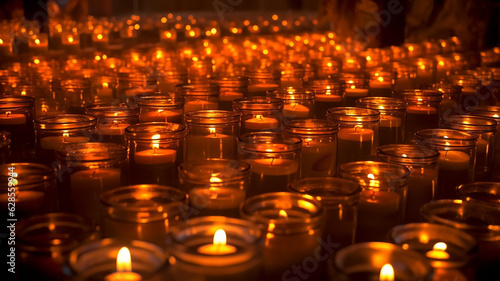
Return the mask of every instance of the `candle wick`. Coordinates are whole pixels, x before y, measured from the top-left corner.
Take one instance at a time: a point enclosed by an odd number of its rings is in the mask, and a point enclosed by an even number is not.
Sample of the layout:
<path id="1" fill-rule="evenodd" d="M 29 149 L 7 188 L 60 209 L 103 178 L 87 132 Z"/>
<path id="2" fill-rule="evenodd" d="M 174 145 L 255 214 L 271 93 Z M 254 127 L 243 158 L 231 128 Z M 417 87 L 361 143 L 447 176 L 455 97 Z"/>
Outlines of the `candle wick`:
<path id="1" fill-rule="evenodd" d="M 157 149 L 155 145 L 153 148 L 153 153 L 156 154 L 157 154 Z"/>
<path id="2" fill-rule="evenodd" d="M 357 133 L 358 126 L 353 127 L 355 128 L 355 133 Z"/>
<path id="3" fill-rule="evenodd" d="M 271 162 L 271 166 L 272 164 L 273 166 L 274 158 L 272 158 Z"/>
<path id="4" fill-rule="evenodd" d="M 12 113 L 9 111 L 6 112 L 7 117 L 10 117 L 8 116 Z"/>

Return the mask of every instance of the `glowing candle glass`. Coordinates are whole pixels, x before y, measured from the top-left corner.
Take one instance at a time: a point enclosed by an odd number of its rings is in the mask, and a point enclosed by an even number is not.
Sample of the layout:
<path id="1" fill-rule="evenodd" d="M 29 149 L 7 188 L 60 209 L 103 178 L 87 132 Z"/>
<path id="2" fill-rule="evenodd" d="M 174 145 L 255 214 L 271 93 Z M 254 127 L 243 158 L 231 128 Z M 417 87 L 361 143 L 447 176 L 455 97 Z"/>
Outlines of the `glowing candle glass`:
<path id="1" fill-rule="evenodd" d="M 343 73 L 340 79 L 345 83 L 345 88 L 343 100 L 344 102 L 344 106 L 350 107 L 354 107 L 356 100 L 362 97 L 365 97 L 369 95 L 369 75 L 364 72 L 358 72 L 354 73 Z"/>
<path id="2" fill-rule="evenodd" d="M 57 78 L 52 81 L 52 86 L 53 98 L 58 101 L 65 106 L 66 112 L 72 114 L 84 114 L 86 106 L 90 104 L 94 101 L 91 88 L 91 80 L 86 78 L 78 77 L 60 77 L 62 78 Z"/>
<path id="3" fill-rule="evenodd" d="M 241 113 L 241 121 L 240 132 L 241 134 L 254 132 L 269 131 L 277 132 L 281 130 L 282 114 L 284 104 L 283 100 L 264 97 L 255 97 L 251 98 L 244 98 L 233 100 L 233 111 Z"/>
<path id="4" fill-rule="evenodd" d="M 280 86 L 280 73 L 276 71 L 274 72 L 267 69 L 254 68 L 250 68 L 245 71 L 244 75 L 248 77 L 249 81 L 248 86 L 248 91 L 247 93 L 248 97 L 261 96 L 266 96 L 267 91 L 272 91 L 278 89 Z"/>
<path id="5" fill-rule="evenodd" d="M 242 98 L 247 96 L 248 77 L 244 76 L 231 76 L 227 76 L 215 77 L 210 79 L 211 83 L 217 84 L 220 88 L 219 104 L 219 108 L 223 110 L 233 110 L 233 101 L 236 99 Z"/>
<path id="6" fill-rule="evenodd" d="M 171 123 L 184 124 L 184 117 L 183 119 L 184 112 L 184 100 L 179 98 L 174 98 L 167 94 L 163 95 L 143 95 L 135 97 L 135 103 L 140 107 L 140 113 L 139 118 L 140 122 L 167 122 Z"/>
<path id="7" fill-rule="evenodd" d="M 25 155 L 24 157 L 20 157 L 20 160 L 24 162 L 28 160 L 28 155 L 35 144 L 34 135 L 33 119 L 35 118 L 34 102 L 35 98 L 24 96 L 4 95 L 0 97 L 0 130 L 4 130 L 11 133 L 11 148 L 18 153 Z"/>
<path id="8" fill-rule="evenodd" d="M 286 88 L 280 88 L 276 90 L 267 92 L 267 96 L 274 99 L 281 99 L 284 101 L 283 112 L 283 123 L 289 120 L 313 118 L 314 114 L 314 92 L 309 89 L 288 87 Z"/>
<path id="9" fill-rule="evenodd" d="M 463 184 L 457 187 L 457 191 L 461 199 L 465 201 L 474 201 L 500 206 L 500 183 L 496 182 L 472 182 L 474 183 Z"/>
<path id="10" fill-rule="evenodd" d="M 314 118 L 322 119 L 326 119 L 326 113 L 329 108 L 343 106 L 343 99 L 345 87 L 345 83 L 342 81 L 327 79 L 313 79 L 305 82 L 304 87 L 308 88 L 314 91 L 315 111 Z"/>
<path id="11" fill-rule="evenodd" d="M 112 76 L 107 76 L 101 75 L 103 76 L 94 76 L 91 78 L 92 84 L 92 91 L 94 103 L 110 103 L 114 102 L 118 98 L 117 89 L 117 82 L 116 77 Z"/>
<path id="12" fill-rule="evenodd" d="M 158 84 L 156 79 L 149 74 L 137 71 L 131 69 L 127 69 L 121 68 L 117 74 L 118 80 L 118 98 L 121 102 L 128 103 L 130 102 L 135 103 L 134 97 L 146 93 L 154 93 L 158 88 Z"/>
<path id="13" fill-rule="evenodd" d="M 219 98 L 220 90 L 219 86 L 215 84 L 205 83 L 201 83 L 199 84 L 182 84 L 176 86 L 176 91 L 181 98 L 182 96 L 185 100 L 184 108 L 184 112 L 187 113 L 191 111 L 206 110 L 214 110 L 219 108 Z"/>
<path id="14" fill-rule="evenodd" d="M 397 73 L 388 71 L 381 67 L 378 67 L 370 70 L 369 93 L 369 97 L 392 97 L 393 86 L 396 80 Z"/>
<path id="15" fill-rule="evenodd" d="M 126 146 L 125 133 L 125 129 L 129 126 L 139 122 L 139 108 L 120 103 L 118 104 L 95 104 L 91 105 L 86 108 L 86 114 L 97 118 L 97 123 L 95 133 L 93 138 L 98 142 L 107 142 L 119 144 Z"/>

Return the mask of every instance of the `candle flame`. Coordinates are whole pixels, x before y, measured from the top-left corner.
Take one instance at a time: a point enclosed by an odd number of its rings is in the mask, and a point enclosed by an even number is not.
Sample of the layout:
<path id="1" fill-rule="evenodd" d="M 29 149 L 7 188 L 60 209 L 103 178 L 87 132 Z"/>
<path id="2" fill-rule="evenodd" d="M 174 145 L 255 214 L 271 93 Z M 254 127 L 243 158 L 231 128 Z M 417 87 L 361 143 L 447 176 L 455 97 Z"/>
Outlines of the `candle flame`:
<path id="1" fill-rule="evenodd" d="M 367 177 L 373 180 L 375 179 L 375 176 L 374 175 L 370 173 L 370 174 L 367 175 Z"/>
<path id="2" fill-rule="evenodd" d="M 426 253 L 426 256 L 430 258 L 437 259 L 447 259 L 449 258 L 449 254 L 446 251 L 447 247 L 446 243 L 442 242 L 438 242 L 433 246 L 433 250 L 430 251 Z"/>
<path id="3" fill-rule="evenodd" d="M 385 264 L 382 268 L 380 272 L 379 280 L 382 281 L 394 281 L 394 270 L 391 264 Z"/>
<path id="4" fill-rule="evenodd" d="M 442 242 L 440 242 L 436 243 L 433 247 L 434 250 L 437 250 L 444 251 L 448 248 L 447 247 L 446 243 Z"/>
<path id="5" fill-rule="evenodd" d="M 11 115 L 11 111 L 7 111 L 4 113 L 8 116 Z"/>
<path id="6" fill-rule="evenodd" d="M 500 116 L 498 114 L 494 114 L 493 117 L 495 118 L 499 118 Z"/>
<path id="7" fill-rule="evenodd" d="M 383 82 L 384 80 L 384 78 L 380 76 L 376 79 L 380 82 Z"/>
<path id="8" fill-rule="evenodd" d="M 210 134 L 214 134 L 215 136 L 216 132 L 216 129 L 214 128 L 209 128 L 209 132 Z"/>
<path id="9" fill-rule="evenodd" d="M 2 39 L 0 39 L 0 44 L 3 44 L 4 43 Z"/>
<path id="10" fill-rule="evenodd" d="M 102 84 L 103 88 L 108 88 L 109 84 L 106 82 L 105 82 Z"/>
<path id="11" fill-rule="evenodd" d="M 122 247 L 119 251 L 117 257 L 116 265 L 118 273 L 119 272 L 131 272 L 132 270 L 131 259 L 131 255 L 129 249 L 126 247 Z"/>
<path id="12" fill-rule="evenodd" d="M 219 191 L 216 187 L 210 187 L 209 190 L 209 199 L 217 199 Z"/>
<path id="13" fill-rule="evenodd" d="M 102 34 L 98 34 L 97 37 L 98 40 L 102 40 L 103 39 L 103 35 Z"/>
<path id="14" fill-rule="evenodd" d="M 35 44 L 38 45 L 40 44 L 40 40 L 38 39 L 39 38 L 35 39 Z"/>
<path id="15" fill-rule="evenodd" d="M 213 242 L 214 245 L 226 245 L 227 239 L 226 232 L 222 229 L 218 229 L 215 233 L 214 235 Z"/>
<path id="16" fill-rule="evenodd" d="M 162 137 L 158 134 L 156 134 L 152 136 L 152 145 L 153 149 L 159 149 L 159 139 Z"/>
<path id="17" fill-rule="evenodd" d="M 218 177 L 216 175 L 218 174 L 212 174 L 211 179 L 210 177 L 210 182 L 213 183 L 219 183 L 223 181 Z"/>
<path id="18" fill-rule="evenodd" d="M 74 41 L 73 37 L 71 36 L 68 37 L 68 42 L 71 43 Z"/>
<path id="19" fill-rule="evenodd" d="M 62 134 L 63 138 L 65 138 L 69 137 L 69 133 L 64 133 Z"/>
<path id="20" fill-rule="evenodd" d="M 288 219 L 288 215 L 285 210 L 280 210 L 279 213 L 279 217 L 284 219 Z"/>

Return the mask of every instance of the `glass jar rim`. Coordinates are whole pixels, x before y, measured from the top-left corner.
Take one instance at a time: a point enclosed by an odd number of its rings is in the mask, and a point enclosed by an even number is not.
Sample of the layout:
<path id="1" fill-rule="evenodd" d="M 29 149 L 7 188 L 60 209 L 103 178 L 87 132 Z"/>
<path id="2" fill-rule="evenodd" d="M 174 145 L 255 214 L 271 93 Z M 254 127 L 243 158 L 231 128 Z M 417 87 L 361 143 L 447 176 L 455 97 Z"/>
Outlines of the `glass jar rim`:
<path id="1" fill-rule="evenodd" d="M 330 205 L 335 204 L 344 204 L 351 205 L 358 204 L 359 200 L 359 195 L 361 191 L 361 188 L 359 184 L 351 180 L 337 177 L 307 177 L 295 181 L 289 184 L 288 188 L 292 191 L 310 195 L 322 203 L 325 208 Z"/>
<path id="2" fill-rule="evenodd" d="M 437 128 L 439 129 L 426 129 L 415 132 L 415 140 L 420 144 L 433 146 L 434 145 L 445 147 L 472 147 L 476 145 L 478 137 L 477 135 L 463 131 L 452 129 Z"/>
<path id="3" fill-rule="evenodd" d="M 186 161 L 180 164 L 178 168 L 179 177 L 186 181 L 192 182 L 193 181 L 209 181 L 214 175 L 222 179 L 221 184 L 234 181 L 238 181 L 249 176 L 251 165 L 241 160 L 237 160 L 214 158 L 209 159 Z"/>
<path id="4" fill-rule="evenodd" d="M 186 126 L 181 124 L 164 122 L 146 122 L 142 123 L 131 125 L 125 129 L 125 133 L 126 137 L 135 140 L 146 140 L 151 141 L 153 136 L 160 135 L 159 141 L 163 140 L 174 139 L 180 139 L 186 136 L 187 133 Z"/>
<path id="5" fill-rule="evenodd" d="M 35 129 L 42 130 L 53 130 L 76 129 L 91 128 L 96 126 L 97 122 L 97 118 L 89 115 L 81 114 L 59 114 L 55 115 L 40 116 L 34 120 Z"/>
<path id="6" fill-rule="evenodd" d="M 334 107 L 327 110 L 327 117 L 338 121 L 355 122 L 361 122 L 380 121 L 380 112 L 377 110 L 367 108 L 353 107 Z"/>
<path id="7" fill-rule="evenodd" d="M 356 100 L 356 107 L 362 107 L 371 109 L 375 109 L 380 111 L 395 110 L 406 110 L 406 102 L 400 99 L 391 97 L 362 97 Z"/>
<path id="8" fill-rule="evenodd" d="M 135 116 L 139 114 L 140 108 L 132 104 L 122 103 L 114 104 L 116 103 L 95 103 L 87 106 L 85 110 L 86 114 L 93 116 L 97 118 L 102 117 L 129 117 Z"/>
<path id="9" fill-rule="evenodd" d="M 218 86 L 222 88 L 225 87 L 247 87 L 249 82 L 249 78 L 246 76 L 240 76 L 227 75 L 223 76 L 218 76 L 212 77 L 208 80 L 215 84 L 220 85 Z"/>
<path id="10" fill-rule="evenodd" d="M 280 99 L 273 98 L 267 97 L 262 97 L 256 96 L 258 97 L 246 97 L 240 98 L 233 100 L 233 108 L 240 110 L 266 110 L 276 109 L 281 110 L 284 105 L 284 101 Z"/>
<path id="11" fill-rule="evenodd" d="M 384 161 L 391 162 L 396 162 L 402 164 L 436 164 L 440 154 L 438 150 L 430 148 L 425 146 L 414 144 L 389 144 L 377 147 L 377 157 Z"/>
<path id="12" fill-rule="evenodd" d="M 183 84 L 177 84 L 175 87 L 177 92 L 182 96 L 218 96 L 219 94 L 220 88 L 217 84 L 209 83 L 198 83 L 194 84 L 190 83 L 185 83 Z"/>
<path id="13" fill-rule="evenodd" d="M 449 115 L 441 120 L 442 122 L 442 127 L 446 128 L 466 131 L 474 133 L 496 132 L 498 123 L 494 118 L 477 116 L 473 115 Z"/>
<path id="14" fill-rule="evenodd" d="M 468 183 L 459 185 L 456 190 L 462 200 L 467 201 L 472 201 L 472 200 L 485 203 L 487 204 L 491 204 L 495 206 L 500 206 L 500 182 L 474 182 L 472 183 Z M 472 196 L 468 195 L 475 192 L 479 192 L 486 197 L 483 199 L 477 199 Z M 491 198 L 487 196 L 491 194 Z"/>
<path id="15" fill-rule="evenodd" d="M 297 137 L 293 137 L 286 135 L 282 133 L 272 132 L 254 132 L 250 133 L 244 134 L 237 138 L 242 151 L 258 153 L 273 153 L 271 154 L 283 153 L 296 152 L 301 150 L 302 146 L 302 140 Z M 280 149 L 278 150 L 269 151 L 266 145 L 267 144 L 283 144 L 283 146 L 275 147 Z"/>
<path id="16" fill-rule="evenodd" d="M 135 102 L 139 108 L 144 107 L 156 108 L 173 107 L 184 105 L 185 101 L 183 97 L 182 98 L 178 97 L 174 97 L 176 93 L 170 93 L 170 95 L 165 95 L 165 93 L 160 94 L 162 95 L 151 94 L 139 95 L 134 97 Z"/>
<path id="17" fill-rule="evenodd" d="M 291 120 L 284 122 L 283 127 L 283 132 L 291 134 L 304 135 L 325 135 L 323 136 L 333 135 L 337 133 L 339 129 L 339 124 L 335 122 L 329 120 L 323 119 L 301 119 L 297 120 Z"/>
<path id="18" fill-rule="evenodd" d="M 241 113 L 232 111 L 222 110 L 199 110 L 197 111 L 193 111 L 185 113 L 185 122 L 189 124 L 193 123 L 196 124 L 210 125 L 221 124 L 236 124 L 240 122 L 241 117 Z"/>
<path id="19" fill-rule="evenodd" d="M 8 163 L 0 165 L 3 169 L 2 170 L 2 174 L 0 174 L 0 178 L 5 182 L 11 182 L 7 180 L 13 176 L 8 174 L 13 172 L 17 173 L 17 177 L 15 177 L 17 181 L 16 186 L 21 186 L 37 184 L 56 179 L 56 175 L 55 170 L 43 164 L 35 163 Z M 10 172 L 9 168 L 16 168 Z"/>
<path id="20" fill-rule="evenodd" d="M 267 96 L 284 100 L 284 101 L 289 102 L 296 100 L 309 100 L 314 99 L 314 91 L 311 89 L 306 88 L 284 87 L 285 88 L 280 88 L 273 90 L 267 92 Z"/>
<path id="21" fill-rule="evenodd" d="M 56 150 L 56 158 L 64 163 L 93 162 L 124 160 L 127 158 L 127 149 L 125 146 L 113 143 L 91 142 L 83 142 L 81 143 L 71 143 L 61 144 Z"/>
<path id="22" fill-rule="evenodd" d="M 341 177 L 355 181 L 364 189 L 370 189 L 389 190 L 393 191 L 406 185 L 412 172 L 406 166 L 393 163 L 373 161 L 358 161 L 356 162 L 352 162 L 341 164 L 339 168 L 340 175 Z M 377 185 L 371 186 L 372 181 L 376 180 Z M 373 178 L 378 175 L 382 175 L 384 176 L 377 179 Z M 381 186 L 381 180 L 383 180 L 383 186 Z"/>

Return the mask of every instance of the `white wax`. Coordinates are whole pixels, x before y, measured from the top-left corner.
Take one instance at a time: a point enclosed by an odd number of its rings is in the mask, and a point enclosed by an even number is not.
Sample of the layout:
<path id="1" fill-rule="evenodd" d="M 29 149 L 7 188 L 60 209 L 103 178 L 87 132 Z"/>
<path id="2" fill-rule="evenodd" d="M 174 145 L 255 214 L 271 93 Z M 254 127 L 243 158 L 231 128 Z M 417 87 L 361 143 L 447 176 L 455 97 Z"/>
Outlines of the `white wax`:
<path id="1" fill-rule="evenodd" d="M 256 159 L 248 161 L 251 166 L 251 171 L 254 173 L 264 175 L 276 176 L 289 175 L 293 174 L 297 172 L 299 167 L 297 161 L 289 159 L 266 158 L 264 159 Z"/>
<path id="2" fill-rule="evenodd" d="M 178 112 L 166 110 L 162 110 L 164 111 L 154 111 L 144 112 L 139 115 L 140 122 L 166 122 L 172 119 L 177 119 L 181 117 L 181 114 Z"/>
<path id="3" fill-rule="evenodd" d="M 131 125 L 128 124 L 118 123 L 115 123 L 111 124 L 100 124 L 96 126 L 96 130 L 99 134 L 106 135 L 124 135 L 124 132 L 127 127 Z"/>
<path id="4" fill-rule="evenodd" d="M 147 150 L 139 151 L 134 154 L 134 159 L 136 164 L 152 165 L 159 164 L 174 163 L 176 159 L 176 150 L 170 149 L 149 149 Z"/>
<path id="5" fill-rule="evenodd" d="M 342 101 L 342 97 L 338 95 L 319 94 L 318 94 L 316 95 L 315 96 L 315 101 L 320 102 L 340 102 Z"/>
<path id="6" fill-rule="evenodd" d="M 26 124 L 26 116 L 23 114 L 0 114 L 0 125 L 17 125 Z"/>
<path id="7" fill-rule="evenodd" d="M 294 118 L 306 118 L 309 116 L 309 112 L 310 110 L 306 106 L 296 103 L 292 103 L 290 104 L 285 104 L 283 110 L 283 115 L 284 117 L 293 119 Z"/>
<path id="8" fill-rule="evenodd" d="M 56 150 L 61 144 L 66 143 L 75 143 L 88 142 L 90 138 L 83 136 L 70 137 L 56 136 L 48 136 L 50 137 L 45 137 L 41 139 L 40 140 L 40 147 L 43 149 L 52 150 Z"/>
<path id="9" fill-rule="evenodd" d="M 357 128 L 345 128 L 339 129 L 338 134 L 337 132 L 338 139 L 353 141 L 360 141 L 358 142 L 367 141 L 372 141 L 374 137 L 374 132 L 372 129 L 355 127 Z"/>
<path id="10" fill-rule="evenodd" d="M 468 170 L 470 162 L 470 157 L 466 153 L 459 151 L 440 151 L 440 155 L 438 159 L 438 165 L 440 169 L 452 171 L 459 171 Z"/>
<path id="11" fill-rule="evenodd" d="M 204 208 L 209 209 L 229 209 L 238 208 L 241 203 L 245 200 L 245 190 L 233 188 L 213 187 L 208 188 L 204 187 L 194 188 L 189 191 L 189 197 L 191 202 L 207 202 Z"/>
<path id="12" fill-rule="evenodd" d="M 368 96 L 368 89 L 352 88 L 349 88 L 345 89 L 345 96 L 348 97 L 364 97 Z"/>
<path id="13" fill-rule="evenodd" d="M 185 113 L 193 111 L 204 110 L 211 110 L 218 109 L 218 103 L 205 101 L 200 100 L 197 100 L 193 101 L 189 101 L 184 104 L 184 111 Z"/>
<path id="14" fill-rule="evenodd" d="M 245 129 L 252 130 L 270 130 L 277 129 L 279 125 L 277 119 L 273 118 L 258 116 L 258 117 L 245 120 Z"/>

